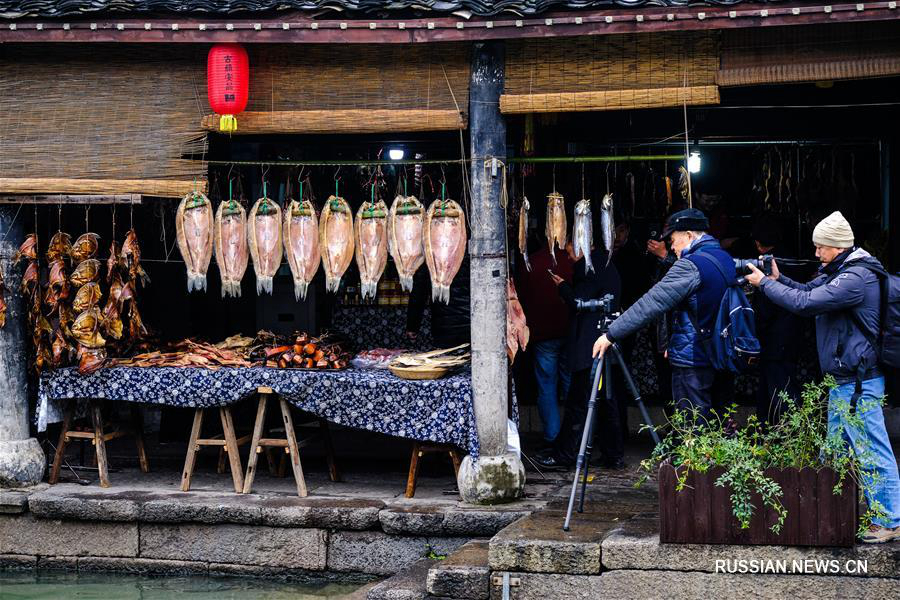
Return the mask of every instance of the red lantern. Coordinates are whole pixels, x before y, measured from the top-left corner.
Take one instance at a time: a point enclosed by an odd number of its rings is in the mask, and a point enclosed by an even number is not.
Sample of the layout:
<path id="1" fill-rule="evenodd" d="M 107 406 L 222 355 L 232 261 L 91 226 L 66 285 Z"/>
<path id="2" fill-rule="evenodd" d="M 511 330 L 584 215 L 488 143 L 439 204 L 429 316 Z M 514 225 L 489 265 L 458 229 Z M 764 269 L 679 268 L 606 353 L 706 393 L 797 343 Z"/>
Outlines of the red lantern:
<path id="1" fill-rule="evenodd" d="M 237 130 L 236 115 L 244 111 L 248 102 L 249 82 L 249 60 L 247 52 L 240 44 L 216 44 L 209 50 L 207 63 L 208 83 L 208 100 L 213 111 L 220 116 L 220 131 L 229 133 Z"/>

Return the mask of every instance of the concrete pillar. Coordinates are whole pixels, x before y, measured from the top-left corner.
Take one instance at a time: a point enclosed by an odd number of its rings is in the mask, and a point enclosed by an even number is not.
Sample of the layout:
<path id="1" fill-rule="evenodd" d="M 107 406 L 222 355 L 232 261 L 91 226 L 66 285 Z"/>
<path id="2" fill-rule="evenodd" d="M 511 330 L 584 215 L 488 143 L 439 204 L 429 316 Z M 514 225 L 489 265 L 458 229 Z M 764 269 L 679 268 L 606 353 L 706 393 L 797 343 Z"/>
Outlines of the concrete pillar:
<path id="1" fill-rule="evenodd" d="M 0 264 L 6 287 L 5 297 L 7 305 L 6 324 L 0 331 L 0 487 L 16 487 L 36 484 L 41 481 L 45 468 L 45 456 L 37 440 L 29 436 L 28 415 L 27 372 L 28 356 L 25 327 L 26 321 L 26 308 L 24 299 L 19 292 L 23 269 L 13 265 L 11 258 L 23 238 L 22 222 L 25 211 L 21 211 L 13 224 L 17 210 L 15 206 L 0 206 L 0 238 L 6 237 L 0 244 Z"/>
<path id="2" fill-rule="evenodd" d="M 464 501 L 483 504 L 506 502 L 522 497 L 526 473 L 518 456 L 507 452 L 507 385 L 506 328 L 507 276 L 505 216 L 500 197 L 504 174 L 502 166 L 506 158 L 506 131 L 504 119 L 499 110 L 499 98 L 504 86 L 505 48 L 503 41 L 476 43 L 473 48 L 469 94 L 469 112 L 471 167 L 470 221 L 472 378 L 475 410 L 481 455 L 476 462 L 468 455 L 464 460 L 457 480 Z"/>

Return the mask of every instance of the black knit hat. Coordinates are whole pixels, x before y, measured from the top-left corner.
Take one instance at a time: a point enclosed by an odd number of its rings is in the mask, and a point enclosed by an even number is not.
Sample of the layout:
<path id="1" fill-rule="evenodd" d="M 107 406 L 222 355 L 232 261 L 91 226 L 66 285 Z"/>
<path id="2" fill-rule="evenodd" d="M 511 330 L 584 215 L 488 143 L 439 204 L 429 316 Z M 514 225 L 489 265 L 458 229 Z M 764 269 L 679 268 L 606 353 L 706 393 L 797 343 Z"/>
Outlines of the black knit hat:
<path id="1" fill-rule="evenodd" d="M 692 208 L 688 208 L 677 212 L 673 214 L 667 219 L 662 235 L 664 239 L 671 235 L 674 231 L 707 231 L 709 228 L 709 223 L 707 218 L 701 210 Z"/>

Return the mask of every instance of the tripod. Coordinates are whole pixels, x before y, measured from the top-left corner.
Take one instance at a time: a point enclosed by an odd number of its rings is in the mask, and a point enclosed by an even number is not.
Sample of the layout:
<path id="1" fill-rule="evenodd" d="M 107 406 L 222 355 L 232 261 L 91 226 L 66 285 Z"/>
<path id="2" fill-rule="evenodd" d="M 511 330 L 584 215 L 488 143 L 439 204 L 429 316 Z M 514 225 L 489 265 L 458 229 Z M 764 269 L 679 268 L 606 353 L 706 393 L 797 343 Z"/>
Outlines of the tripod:
<path id="1" fill-rule="evenodd" d="M 588 473 L 588 467 L 593 447 L 596 401 L 599 390 L 603 388 L 606 399 L 611 403 L 613 398 L 612 377 L 613 364 L 617 364 L 620 367 L 627 386 L 642 414 L 645 423 L 652 426 L 652 422 L 631 374 L 624 360 L 618 345 L 613 343 L 606 356 L 595 359 L 591 373 L 592 387 L 579 451 L 576 461 L 576 468 L 564 523 L 563 530 L 569 531 L 580 475 L 582 480 L 578 512 L 583 513 Z M 598 324 L 598 330 L 601 335 L 607 333 L 610 325 L 618 314 L 604 316 Z M 659 444 L 660 440 L 655 430 L 651 428 L 650 433 L 655 443 Z M 580 474 L 584 468 L 583 476 Z"/>

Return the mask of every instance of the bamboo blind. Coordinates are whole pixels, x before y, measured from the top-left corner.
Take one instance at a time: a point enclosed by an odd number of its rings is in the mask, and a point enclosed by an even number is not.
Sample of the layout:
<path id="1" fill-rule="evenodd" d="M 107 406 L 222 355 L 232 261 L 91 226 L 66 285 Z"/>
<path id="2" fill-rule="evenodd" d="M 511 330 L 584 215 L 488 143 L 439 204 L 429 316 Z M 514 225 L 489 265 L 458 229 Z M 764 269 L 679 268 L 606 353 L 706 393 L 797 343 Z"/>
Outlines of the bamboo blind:
<path id="1" fill-rule="evenodd" d="M 201 159 L 206 149 L 206 137 L 198 125 L 205 103 L 205 49 L 159 45 L 70 45 L 62 46 L 4 45 L 0 53 L 0 164 L 0 193 L 31 193 L 141 193 L 149 195 L 177 195 L 182 192 L 162 193 L 174 186 L 159 182 L 172 181 L 179 190 L 188 182 L 205 177 L 205 165 Z M 80 180 L 128 181 L 126 188 L 106 189 Z"/>
<path id="2" fill-rule="evenodd" d="M 900 74 L 900 23 L 893 21 L 861 24 L 852 23 L 815 26 L 740 29 L 723 33 L 721 65 L 717 78 L 718 84 L 722 86 L 758 85 L 891 76 Z"/>
<path id="3" fill-rule="evenodd" d="M 252 112 L 241 113 L 238 118 L 238 129 L 233 134 L 317 134 L 340 133 L 380 133 L 402 131 L 432 131 L 466 129 L 465 117 L 455 110 L 397 109 L 333 109 L 322 110 Z M 202 126 L 206 131 L 219 131 L 219 116 L 208 115 L 203 118 Z"/>
<path id="4" fill-rule="evenodd" d="M 718 64 L 718 40 L 716 32 L 667 32 L 663 33 L 593 36 L 566 38 L 513 40 L 507 44 L 506 80 L 500 111 L 507 113 L 634 109 L 665 106 L 715 104 L 720 101 L 715 81 Z"/>

